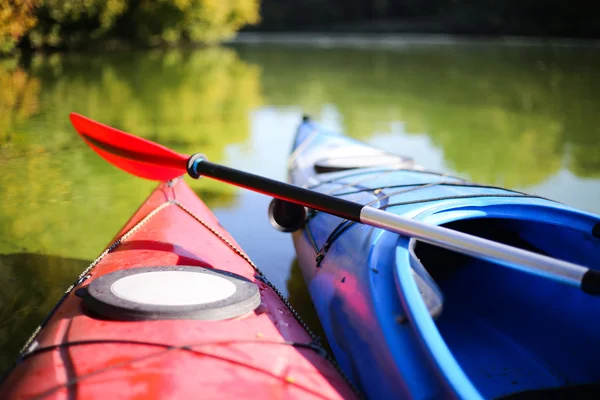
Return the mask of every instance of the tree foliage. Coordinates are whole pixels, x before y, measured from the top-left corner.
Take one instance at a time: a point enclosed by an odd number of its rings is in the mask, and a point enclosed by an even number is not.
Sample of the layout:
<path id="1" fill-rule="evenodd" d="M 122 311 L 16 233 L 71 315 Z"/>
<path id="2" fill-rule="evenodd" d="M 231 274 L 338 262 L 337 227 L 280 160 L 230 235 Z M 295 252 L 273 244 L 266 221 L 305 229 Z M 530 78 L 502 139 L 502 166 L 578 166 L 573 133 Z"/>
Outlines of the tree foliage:
<path id="1" fill-rule="evenodd" d="M 127 0 L 42 0 L 36 9 L 35 13 L 38 17 L 38 23 L 28 32 L 26 37 L 34 48 L 49 47 L 72 47 L 79 46 L 91 40 L 99 38 L 108 33 L 127 8 Z"/>
<path id="2" fill-rule="evenodd" d="M 0 3 L 0 53 L 11 51 L 19 41 L 29 30 L 35 26 L 38 20 L 35 14 L 36 8 L 40 2 L 39 0 L 7 0 Z"/>
<path id="3" fill-rule="evenodd" d="M 230 36 L 244 25 L 259 22 L 258 1 L 254 0 L 237 0 L 233 1 L 211 0 L 141 0 L 137 8 L 132 8 L 121 27 L 127 26 L 129 30 L 138 41 L 150 43 L 158 43 L 165 42 L 170 43 L 185 40 L 196 42 L 213 43 Z"/>
<path id="4" fill-rule="evenodd" d="M 35 49 L 46 48 L 79 48 L 100 41 L 111 40 L 146 45 L 170 44 L 182 41 L 202 43 L 214 43 L 229 37 L 244 25 L 257 23 L 259 19 L 259 0 L 140 0 L 136 1 L 120 0 L 8 0 L 0 5 L 0 52 L 9 52 L 18 44 Z"/>

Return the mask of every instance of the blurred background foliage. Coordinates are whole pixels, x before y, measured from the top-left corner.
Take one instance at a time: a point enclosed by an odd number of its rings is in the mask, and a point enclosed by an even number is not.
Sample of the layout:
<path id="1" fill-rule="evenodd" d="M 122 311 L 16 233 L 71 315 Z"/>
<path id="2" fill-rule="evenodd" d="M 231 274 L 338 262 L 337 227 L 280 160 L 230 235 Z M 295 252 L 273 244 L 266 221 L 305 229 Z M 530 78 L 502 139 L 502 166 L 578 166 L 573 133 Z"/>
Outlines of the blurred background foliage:
<path id="1" fill-rule="evenodd" d="M 17 44 L 27 33 L 32 28 L 37 24 L 38 20 L 35 14 L 35 8 L 40 0 L 3 0 L 0 4 L 0 54 L 11 51 Z"/>
<path id="2" fill-rule="evenodd" d="M 0 52 L 7 53 L 19 46 L 25 49 L 51 49 L 80 48 L 98 43 L 115 46 L 130 44 L 141 46 L 171 44 L 177 42 L 191 42 L 209 44 L 228 38 L 244 25 L 257 23 L 259 19 L 259 0 L 57 0 L 3 0 L 0 5 Z"/>
<path id="3" fill-rule="evenodd" d="M 351 32 L 392 32 L 439 33 L 489 35 L 519 35 L 585 37 L 598 37 L 600 33 L 600 3 L 596 0 L 579 0 L 575 1 L 557 0 L 356 0 L 262 0 L 261 13 L 263 22 L 249 29 L 273 31 L 307 30 Z"/>
<path id="4" fill-rule="evenodd" d="M 6 53 L 18 47 L 25 49 L 59 49 L 98 46 L 112 48 L 128 45 L 141 46 L 157 46 L 178 43 L 192 43 L 213 44 L 229 38 L 240 29 L 269 32 L 309 31 L 330 32 L 411 33 L 440 33 L 464 35 L 502 35 L 591 38 L 600 36 L 600 2 L 593 0 L 563 1 L 531 0 L 326 0 L 1 0 L 0 5 L 0 53 Z"/>

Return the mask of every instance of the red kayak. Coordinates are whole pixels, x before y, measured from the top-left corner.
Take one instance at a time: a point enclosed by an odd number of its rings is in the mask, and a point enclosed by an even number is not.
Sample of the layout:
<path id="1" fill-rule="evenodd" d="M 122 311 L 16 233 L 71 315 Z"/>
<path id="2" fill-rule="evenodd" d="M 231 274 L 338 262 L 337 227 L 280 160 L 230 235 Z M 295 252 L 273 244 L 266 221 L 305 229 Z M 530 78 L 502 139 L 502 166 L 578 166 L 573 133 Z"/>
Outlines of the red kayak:
<path id="1" fill-rule="evenodd" d="M 356 397 L 354 392 L 292 308 L 245 254 L 208 208 L 180 177 L 159 185 L 106 249 L 82 274 L 28 343 L 16 365 L 5 378 L 0 387 L 0 399 L 154 399 L 271 398 L 334 399 Z"/>

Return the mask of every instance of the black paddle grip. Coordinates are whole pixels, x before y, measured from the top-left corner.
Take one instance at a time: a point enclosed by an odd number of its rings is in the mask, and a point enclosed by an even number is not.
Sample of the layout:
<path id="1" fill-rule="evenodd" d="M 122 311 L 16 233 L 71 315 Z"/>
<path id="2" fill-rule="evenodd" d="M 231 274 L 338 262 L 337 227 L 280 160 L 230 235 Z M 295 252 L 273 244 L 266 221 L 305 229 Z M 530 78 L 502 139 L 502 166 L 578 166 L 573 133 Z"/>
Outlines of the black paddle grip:
<path id="1" fill-rule="evenodd" d="M 188 160 L 188 174 L 194 178 L 204 176 L 228 183 L 290 202 L 298 204 L 354 221 L 360 222 L 360 215 L 363 205 L 279 181 L 263 177 L 217 164 L 207 161 L 204 156 L 194 155 Z"/>
<path id="2" fill-rule="evenodd" d="M 600 271 L 589 269 L 583 276 L 581 283 L 581 287 L 582 291 L 589 294 L 596 295 L 600 294 Z"/>

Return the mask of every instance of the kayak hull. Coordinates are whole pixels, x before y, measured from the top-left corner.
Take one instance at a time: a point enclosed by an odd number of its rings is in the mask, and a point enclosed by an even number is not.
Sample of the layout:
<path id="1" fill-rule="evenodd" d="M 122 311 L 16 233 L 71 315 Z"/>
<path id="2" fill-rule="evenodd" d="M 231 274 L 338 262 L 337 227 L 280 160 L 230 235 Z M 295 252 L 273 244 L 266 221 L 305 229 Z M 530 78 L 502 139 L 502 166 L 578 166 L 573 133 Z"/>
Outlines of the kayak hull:
<path id="1" fill-rule="evenodd" d="M 299 263 L 332 350 L 341 367 L 359 388 L 372 398 L 492 398 L 539 390 L 556 390 L 572 384 L 590 384 L 600 378 L 600 368 L 594 360 L 600 355 L 595 349 L 600 326 L 593 313 L 600 305 L 598 299 L 556 282 L 443 250 L 377 228 L 349 222 L 324 213 L 311 211 L 303 228 L 292 234 Z M 425 170 L 410 160 L 342 136 L 328 132 L 308 120 L 299 128 L 289 162 L 288 178 L 291 183 L 436 225 L 441 225 L 600 270 L 600 240 L 595 236 L 600 218 L 550 200 L 500 188 L 476 184 L 454 177 Z M 364 154 L 369 161 L 360 160 Z"/>
<path id="2" fill-rule="evenodd" d="M 175 398 L 224 398 L 248 396 L 270 398 L 339 398 L 354 397 L 353 392 L 333 365 L 313 343 L 314 339 L 295 313 L 245 254 L 212 213 L 181 178 L 160 185 L 116 236 L 106 250 L 84 273 L 25 348 L 22 357 L 0 386 L 0 398 L 12 399 L 31 398 L 73 399 L 128 398 L 160 399 Z M 260 299 L 250 312 L 231 318 L 187 318 L 119 320 L 98 315 L 87 307 L 85 290 L 101 277 L 141 267 L 187 266 L 223 271 L 258 288 Z"/>

